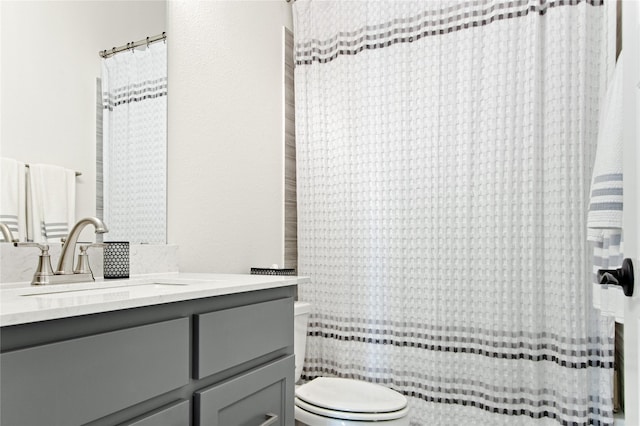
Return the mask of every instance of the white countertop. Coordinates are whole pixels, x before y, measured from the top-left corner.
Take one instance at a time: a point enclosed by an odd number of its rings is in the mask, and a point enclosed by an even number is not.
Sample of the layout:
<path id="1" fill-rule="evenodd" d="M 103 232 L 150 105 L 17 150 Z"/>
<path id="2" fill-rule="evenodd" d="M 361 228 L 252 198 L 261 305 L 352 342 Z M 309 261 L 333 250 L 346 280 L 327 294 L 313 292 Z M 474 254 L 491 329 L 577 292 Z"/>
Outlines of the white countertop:
<path id="1" fill-rule="evenodd" d="M 5 326 L 133 308 L 194 299 L 239 293 L 288 286 L 306 282 L 308 278 L 293 276 L 274 276 L 239 274 L 166 273 L 134 276 L 128 279 L 117 280 L 113 279 L 107 280 L 99 279 L 90 283 L 60 284 L 41 286 L 31 286 L 27 283 L 5 284 L 0 291 L 0 326 Z"/>

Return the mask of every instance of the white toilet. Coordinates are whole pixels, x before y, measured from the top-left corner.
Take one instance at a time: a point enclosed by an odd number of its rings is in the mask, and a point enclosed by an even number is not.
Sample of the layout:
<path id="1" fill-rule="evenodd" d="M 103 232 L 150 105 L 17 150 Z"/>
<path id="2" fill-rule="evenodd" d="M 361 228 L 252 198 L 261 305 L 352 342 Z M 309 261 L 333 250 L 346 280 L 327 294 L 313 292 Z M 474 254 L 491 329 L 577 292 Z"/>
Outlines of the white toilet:
<path id="1" fill-rule="evenodd" d="M 380 426 L 408 426 L 409 422 L 407 400 L 403 395 L 386 387 L 358 380 L 320 377 L 296 388 L 295 395 L 295 413 L 296 425 L 321 426 L 371 426 L 371 421 Z M 305 354 L 307 323 L 311 305 L 304 302 L 296 302 L 294 307 L 295 315 L 294 348 L 296 369 L 295 374 L 296 383 L 300 378 Z"/>

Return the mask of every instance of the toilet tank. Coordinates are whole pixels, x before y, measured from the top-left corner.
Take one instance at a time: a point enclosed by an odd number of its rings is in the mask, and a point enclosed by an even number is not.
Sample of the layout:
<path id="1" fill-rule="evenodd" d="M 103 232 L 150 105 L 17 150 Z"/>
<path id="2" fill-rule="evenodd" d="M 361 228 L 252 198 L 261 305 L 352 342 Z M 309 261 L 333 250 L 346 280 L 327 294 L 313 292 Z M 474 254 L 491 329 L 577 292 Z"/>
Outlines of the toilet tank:
<path id="1" fill-rule="evenodd" d="M 305 355 L 307 328 L 308 319 L 311 308 L 311 304 L 306 302 L 294 302 L 294 343 L 295 365 L 295 382 L 298 382 L 301 376 Z"/>

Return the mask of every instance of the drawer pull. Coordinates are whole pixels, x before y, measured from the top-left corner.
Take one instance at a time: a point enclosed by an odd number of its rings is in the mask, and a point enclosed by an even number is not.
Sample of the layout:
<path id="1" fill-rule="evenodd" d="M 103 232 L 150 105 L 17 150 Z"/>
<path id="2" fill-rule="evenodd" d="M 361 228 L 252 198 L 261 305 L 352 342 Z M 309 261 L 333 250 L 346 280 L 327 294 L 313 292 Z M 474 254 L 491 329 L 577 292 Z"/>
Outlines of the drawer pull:
<path id="1" fill-rule="evenodd" d="M 278 420 L 279 416 L 276 414 L 272 413 L 268 413 L 265 415 L 265 419 L 267 419 L 258 426 L 269 426 L 275 424 Z"/>

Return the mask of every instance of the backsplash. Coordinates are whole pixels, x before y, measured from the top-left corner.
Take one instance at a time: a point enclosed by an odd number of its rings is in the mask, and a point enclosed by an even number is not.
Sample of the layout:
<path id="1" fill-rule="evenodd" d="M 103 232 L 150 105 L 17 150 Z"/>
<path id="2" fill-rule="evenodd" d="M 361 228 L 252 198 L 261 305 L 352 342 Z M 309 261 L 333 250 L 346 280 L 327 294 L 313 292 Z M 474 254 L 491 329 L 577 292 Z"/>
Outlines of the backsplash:
<path id="1" fill-rule="evenodd" d="M 178 245 L 131 244 L 130 249 L 130 275 L 135 275 L 155 273 L 178 272 Z M 0 286 L 9 283 L 31 281 L 34 272 L 37 265 L 39 250 L 35 248 L 17 248 L 10 244 L 2 243 L 0 247 Z M 96 279 L 103 276 L 103 248 L 91 248 L 88 252 L 92 271 Z M 55 271 L 61 250 L 61 244 L 50 244 L 51 263 Z"/>

